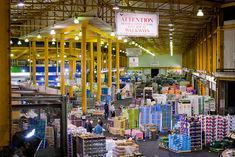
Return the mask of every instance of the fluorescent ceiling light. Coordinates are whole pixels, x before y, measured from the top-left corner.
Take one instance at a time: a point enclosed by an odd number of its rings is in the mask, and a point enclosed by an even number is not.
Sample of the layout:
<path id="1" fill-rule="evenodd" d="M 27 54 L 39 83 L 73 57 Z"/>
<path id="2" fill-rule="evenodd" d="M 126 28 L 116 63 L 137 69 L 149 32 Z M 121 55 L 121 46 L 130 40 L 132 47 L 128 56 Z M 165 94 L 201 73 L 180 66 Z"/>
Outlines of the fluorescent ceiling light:
<path id="1" fill-rule="evenodd" d="M 43 38 L 42 37 L 40 33 L 37 35 L 38 40 L 39 39 Z"/>
<path id="2" fill-rule="evenodd" d="M 120 9 L 117 3 L 116 2 L 113 6 L 113 10 L 119 10 Z"/>
<path id="3" fill-rule="evenodd" d="M 115 36 L 115 33 L 113 32 L 110 33 L 111 36 Z"/>
<path id="4" fill-rule="evenodd" d="M 24 0 L 19 0 L 17 4 L 17 6 L 22 7 L 25 5 Z"/>
<path id="5" fill-rule="evenodd" d="M 79 40 L 79 38 L 77 34 L 74 39 L 77 41 Z"/>
<path id="6" fill-rule="evenodd" d="M 197 16 L 201 17 L 205 15 L 204 14 L 202 10 L 203 9 L 199 9 L 197 13 Z"/>
<path id="7" fill-rule="evenodd" d="M 20 45 L 22 45 L 22 42 L 19 40 L 17 44 Z"/>

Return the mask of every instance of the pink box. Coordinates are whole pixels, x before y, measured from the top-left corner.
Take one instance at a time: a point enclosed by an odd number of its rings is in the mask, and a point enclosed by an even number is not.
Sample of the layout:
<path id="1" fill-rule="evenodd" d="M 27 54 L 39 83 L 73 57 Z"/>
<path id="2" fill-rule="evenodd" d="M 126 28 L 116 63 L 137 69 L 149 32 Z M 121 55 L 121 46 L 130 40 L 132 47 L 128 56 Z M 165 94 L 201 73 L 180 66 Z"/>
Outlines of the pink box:
<path id="1" fill-rule="evenodd" d="M 137 139 L 143 139 L 143 132 L 142 132 L 139 130 L 137 130 L 133 129 L 132 132 L 132 136 L 136 136 Z M 125 135 L 130 135 L 131 134 L 131 130 L 125 130 Z"/>

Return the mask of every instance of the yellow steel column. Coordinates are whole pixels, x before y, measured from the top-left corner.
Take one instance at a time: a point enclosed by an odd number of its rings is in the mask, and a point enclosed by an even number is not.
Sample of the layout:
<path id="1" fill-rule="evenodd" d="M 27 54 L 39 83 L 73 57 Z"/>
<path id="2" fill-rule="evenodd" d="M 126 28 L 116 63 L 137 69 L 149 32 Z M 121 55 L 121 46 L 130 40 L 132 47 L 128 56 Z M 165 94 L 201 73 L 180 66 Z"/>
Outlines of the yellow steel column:
<path id="1" fill-rule="evenodd" d="M 93 93 L 93 88 L 94 74 L 94 57 L 93 46 L 93 42 L 90 42 L 90 92 Z"/>
<path id="2" fill-rule="evenodd" d="M 36 40 L 32 41 L 32 70 L 33 84 L 36 85 L 36 41 L 34 41 Z"/>
<path id="3" fill-rule="evenodd" d="M 211 70 L 211 64 L 212 66 L 211 57 L 211 51 L 212 53 L 211 44 L 212 37 L 209 37 L 207 41 L 207 70 L 210 74 Z"/>
<path id="4" fill-rule="evenodd" d="M 120 70 L 119 57 L 120 49 L 119 45 L 119 41 L 117 41 L 116 44 L 116 77 L 117 81 L 116 79 L 117 89 L 120 89 Z"/>
<path id="5" fill-rule="evenodd" d="M 100 101 L 101 99 L 101 37 L 102 36 L 98 35 L 97 40 L 97 101 Z"/>
<path id="6" fill-rule="evenodd" d="M 0 131 L 0 138 L 1 136 L 0 143 L 0 147 L 9 146 L 10 142 L 11 122 L 11 94 L 10 90 L 11 88 L 10 81 L 11 83 L 10 76 L 10 44 L 9 46 L 10 41 L 9 36 L 10 38 L 10 33 L 9 35 L 10 29 L 10 1 L 8 0 L 1 0 L 0 3 L 0 17 L 1 21 L 0 30 L 1 35 L 0 36 L 0 64 L 1 62 L 0 71 L 0 75 L 1 73 L 0 80 Z"/>
<path id="7" fill-rule="evenodd" d="M 213 35 L 212 42 L 213 51 L 212 58 L 212 66 L 213 64 L 212 68 L 212 72 L 216 72 L 216 63 L 217 59 L 216 52 L 217 47 L 216 42 L 216 38 L 217 40 L 216 35 Z"/>
<path id="8" fill-rule="evenodd" d="M 70 83 L 74 81 L 74 77 L 75 69 L 76 68 L 75 65 L 76 61 L 74 59 L 70 59 L 69 62 L 69 77 Z M 69 50 L 70 56 L 72 56 L 74 51 L 73 46 L 73 40 L 71 39 L 69 43 Z M 72 97 L 73 97 L 73 85 L 70 84 L 69 89 L 69 96 Z"/>
<path id="9" fill-rule="evenodd" d="M 217 53 L 218 61 L 217 66 L 218 64 L 217 68 L 222 69 L 223 69 L 223 55 L 222 46 L 222 42 L 220 42 L 224 40 L 221 38 L 223 38 L 221 34 L 222 34 L 222 31 L 219 26 L 217 29 Z"/>
<path id="10" fill-rule="evenodd" d="M 203 70 L 206 71 L 207 67 L 207 62 L 206 64 L 207 58 L 207 46 L 206 45 L 207 41 L 205 40 L 203 43 Z"/>
<path id="11" fill-rule="evenodd" d="M 203 70 L 203 44 L 201 42 L 200 47 L 200 60 L 199 58 L 200 64 L 200 70 Z"/>
<path id="12" fill-rule="evenodd" d="M 60 67 L 60 86 L 61 94 L 64 95 L 65 95 L 65 56 L 64 58 L 65 53 L 65 49 L 64 42 L 65 42 L 64 37 L 64 33 L 61 33 L 60 40 L 60 61 L 61 59 Z"/>
<path id="13" fill-rule="evenodd" d="M 87 110 L 87 104 L 86 100 L 87 102 L 86 93 L 86 39 L 87 31 L 87 27 L 86 23 L 83 23 L 82 26 L 82 35 L 81 52 L 81 57 L 82 55 L 81 62 L 81 72 L 82 76 L 81 74 L 82 83 L 81 81 L 82 85 L 82 113 L 85 114 L 86 114 Z"/>
<path id="14" fill-rule="evenodd" d="M 108 41 L 108 63 L 107 61 L 108 65 L 108 87 L 112 87 L 112 42 L 110 38 Z"/>
<path id="15" fill-rule="evenodd" d="M 48 62 L 49 64 L 48 55 L 49 51 L 48 50 L 48 38 L 46 37 L 44 41 L 44 53 L 45 51 L 44 58 L 44 70 L 45 80 L 44 78 L 45 82 L 45 85 L 47 88 L 49 83 L 47 82 L 49 82 L 48 71 Z"/>

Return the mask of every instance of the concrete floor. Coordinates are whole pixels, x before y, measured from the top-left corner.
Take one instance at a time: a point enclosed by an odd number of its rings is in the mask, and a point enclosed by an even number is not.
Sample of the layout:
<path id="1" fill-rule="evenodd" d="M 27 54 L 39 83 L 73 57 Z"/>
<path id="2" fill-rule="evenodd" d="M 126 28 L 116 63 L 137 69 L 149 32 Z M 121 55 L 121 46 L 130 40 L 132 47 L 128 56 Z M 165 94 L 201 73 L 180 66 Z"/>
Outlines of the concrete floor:
<path id="1" fill-rule="evenodd" d="M 179 154 L 163 149 L 159 149 L 157 141 L 146 141 L 148 142 L 139 141 L 138 143 L 140 147 L 140 151 L 144 156 L 149 157 L 216 157 L 219 155 L 215 153 L 211 153 L 207 151 L 200 151 L 196 152 L 184 153 Z"/>

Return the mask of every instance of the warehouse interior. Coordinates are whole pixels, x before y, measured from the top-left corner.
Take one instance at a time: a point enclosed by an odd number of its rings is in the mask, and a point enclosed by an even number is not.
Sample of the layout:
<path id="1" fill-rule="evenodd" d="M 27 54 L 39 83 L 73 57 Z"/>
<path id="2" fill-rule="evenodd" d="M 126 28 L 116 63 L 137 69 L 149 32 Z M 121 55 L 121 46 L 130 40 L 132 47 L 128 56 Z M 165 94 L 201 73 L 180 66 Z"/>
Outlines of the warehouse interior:
<path id="1" fill-rule="evenodd" d="M 144 156 L 149 157 L 196 157 L 200 156 L 217 157 L 235 156 L 235 101 L 234 97 L 235 81 L 235 1 L 231 0 L 0 0 L 0 7 L 0 75 L 0 157 L 39 157 L 44 156 L 57 157 L 121 157 L 125 156 L 134 157 Z"/>

